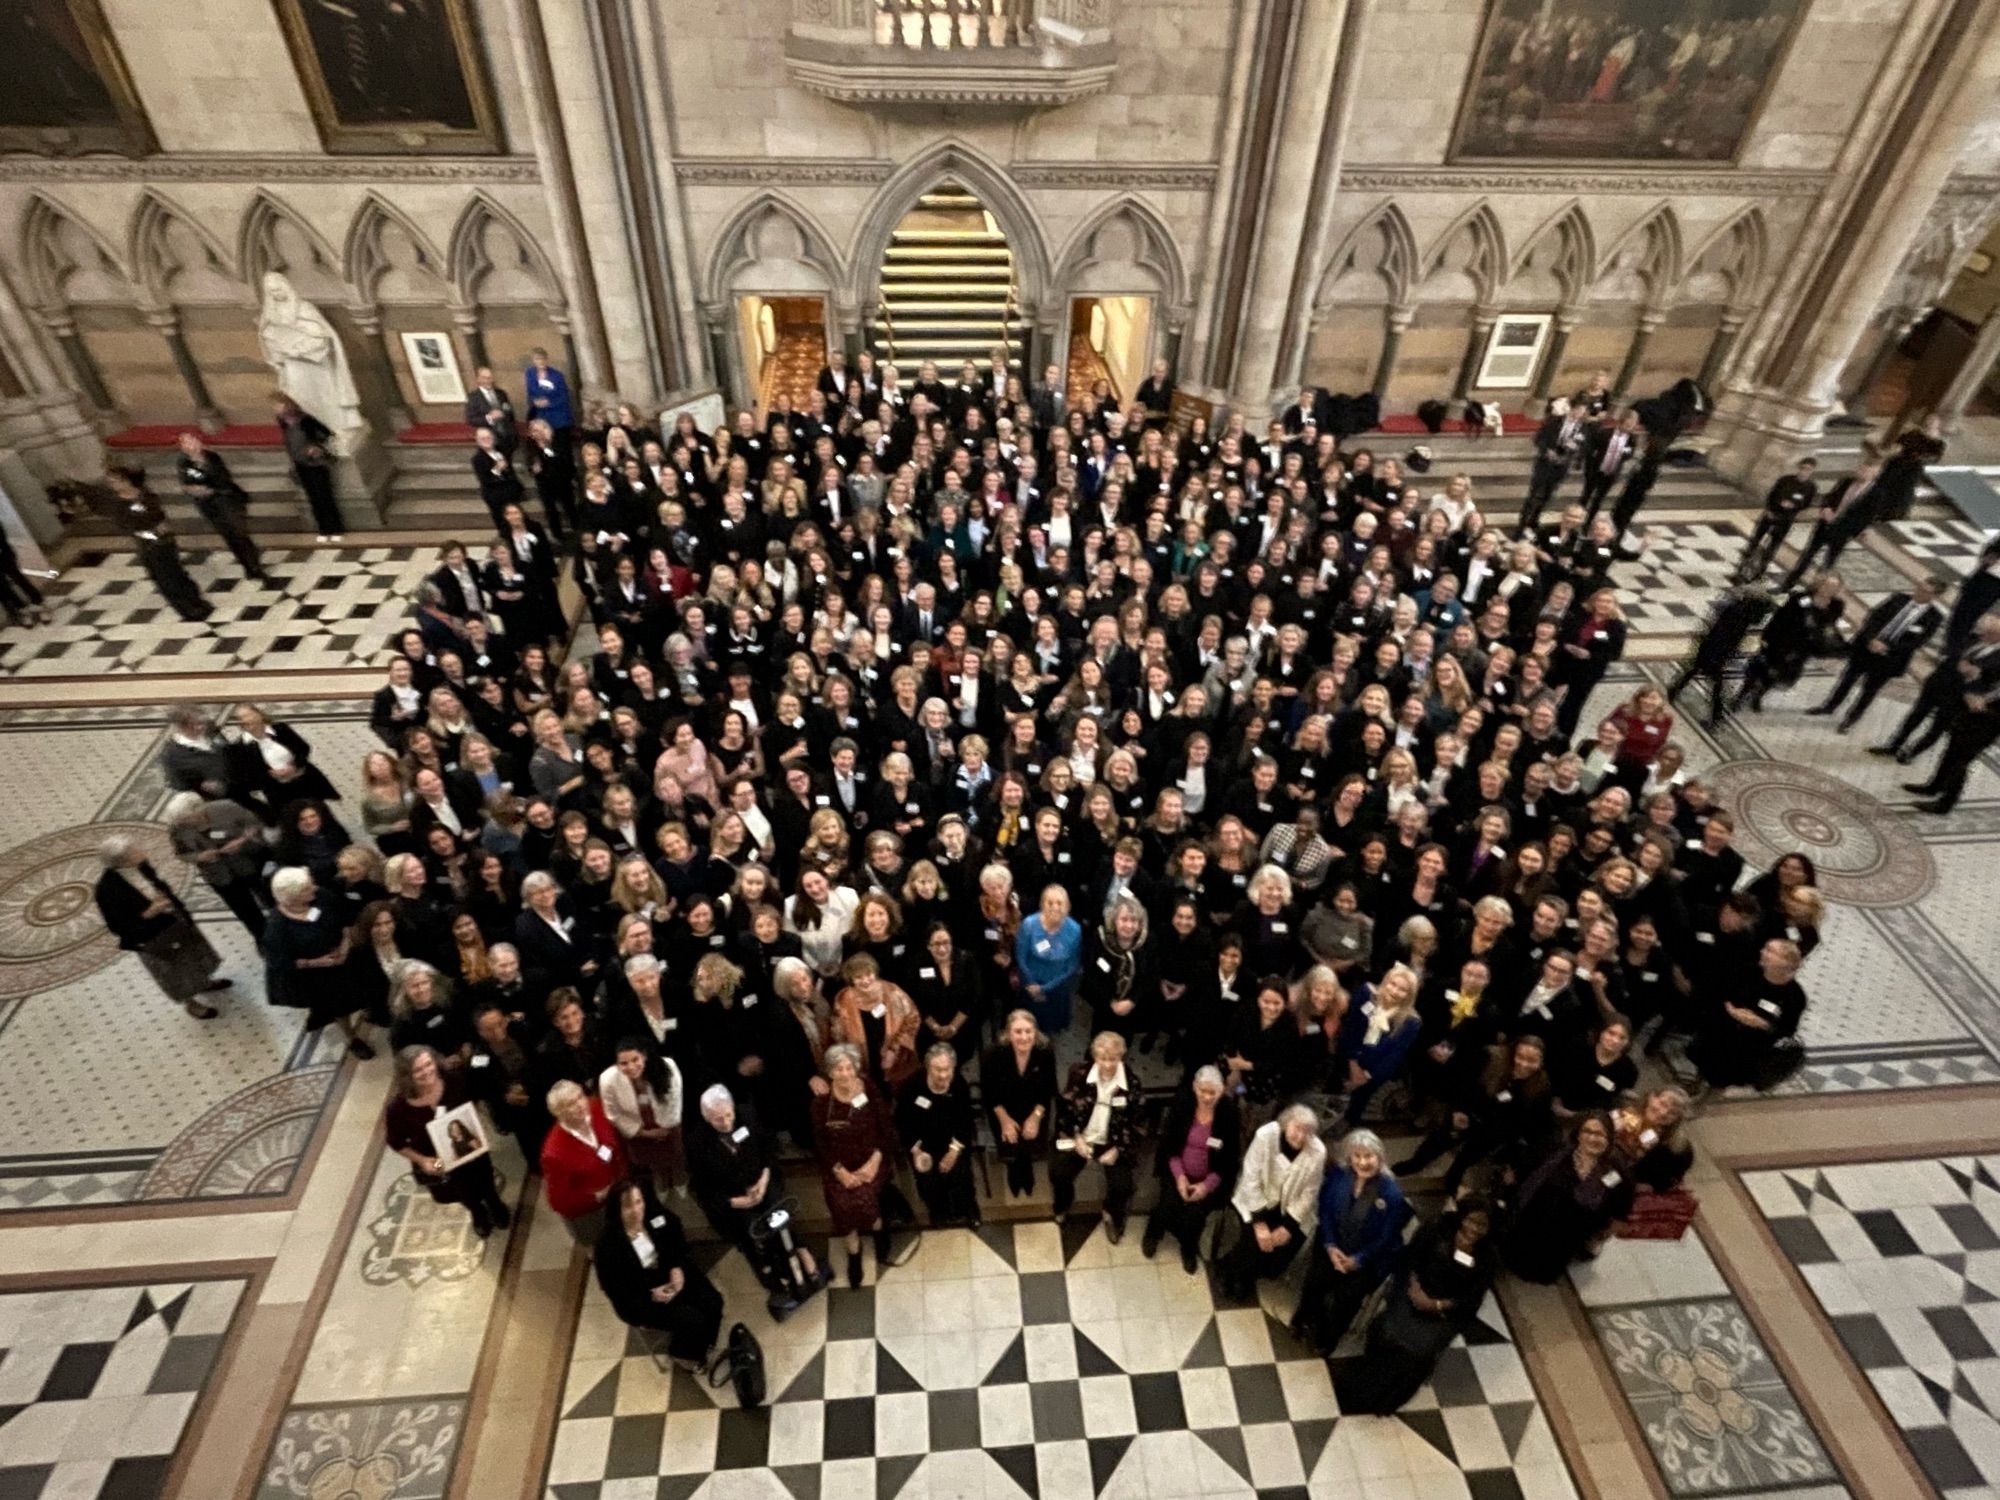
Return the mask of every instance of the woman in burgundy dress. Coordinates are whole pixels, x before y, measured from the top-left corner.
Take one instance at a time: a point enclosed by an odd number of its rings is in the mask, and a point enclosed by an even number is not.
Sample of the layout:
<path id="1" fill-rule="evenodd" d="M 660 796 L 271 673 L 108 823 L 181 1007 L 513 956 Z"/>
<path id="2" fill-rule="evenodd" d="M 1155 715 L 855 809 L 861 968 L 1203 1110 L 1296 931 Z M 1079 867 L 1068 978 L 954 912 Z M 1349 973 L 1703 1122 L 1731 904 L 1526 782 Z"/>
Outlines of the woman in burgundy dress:
<path id="1" fill-rule="evenodd" d="M 879 1211 L 882 1189 L 888 1179 L 895 1141 L 888 1100 L 870 1092 L 858 1047 L 844 1042 L 827 1048 L 823 1066 L 829 1087 L 826 1093 L 816 1093 L 812 1102 L 812 1119 L 833 1235 L 846 1239 L 849 1285 L 860 1287 L 863 1273 L 860 1237 L 863 1230 L 873 1231 L 878 1269 L 886 1265 L 890 1240 Z"/>

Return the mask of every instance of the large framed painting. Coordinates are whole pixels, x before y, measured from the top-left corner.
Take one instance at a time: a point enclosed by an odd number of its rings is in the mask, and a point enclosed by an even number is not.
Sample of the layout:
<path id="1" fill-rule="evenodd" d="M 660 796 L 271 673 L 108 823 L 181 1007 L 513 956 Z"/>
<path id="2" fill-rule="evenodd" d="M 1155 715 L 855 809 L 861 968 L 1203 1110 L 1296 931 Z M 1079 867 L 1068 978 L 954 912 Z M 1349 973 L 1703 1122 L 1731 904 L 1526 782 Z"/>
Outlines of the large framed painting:
<path id="1" fill-rule="evenodd" d="M 1456 128 L 1451 156 L 1458 161 L 1732 162 L 1789 46 L 1806 0 L 1492 0 Z"/>
<path id="2" fill-rule="evenodd" d="M 472 0 L 274 0 L 325 147 L 329 152 L 367 154 L 495 154 L 502 150 L 499 123 L 474 24 Z"/>
<path id="3" fill-rule="evenodd" d="M 5 0 L 0 5 L 0 55 L 8 61 L 7 87 L 0 91 L 0 150 L 52 155 L 100 153 L 143 155 L 155 149 L 154 137 L 97 0 Z"/>

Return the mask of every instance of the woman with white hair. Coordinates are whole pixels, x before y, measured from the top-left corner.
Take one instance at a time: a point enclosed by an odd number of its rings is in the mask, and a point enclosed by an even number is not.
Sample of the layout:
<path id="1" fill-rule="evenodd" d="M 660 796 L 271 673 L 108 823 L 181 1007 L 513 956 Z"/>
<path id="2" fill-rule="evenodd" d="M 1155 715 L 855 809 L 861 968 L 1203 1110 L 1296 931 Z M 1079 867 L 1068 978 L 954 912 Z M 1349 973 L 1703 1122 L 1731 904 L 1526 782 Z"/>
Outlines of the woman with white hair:
<path id="1" fill-rule="evenodd" d="M 889 1266 L 890 1236 L 882 1217 L 881 1194 L 893 1174 L 893 1156 L 897 1149 L 889 1099 L 876 1090 L 866 1073 L 860 1047 L 844 1042 L 828 1047 L 822 1067 L 829 1088 L 812 1099 L 812 1116 L 823 1189 L 834 1235 L 843 1239 L 848 1253 L 848 1283 L 860 1287 L 863 1277 L 860 1237 L 864 1229 L 873 1233 L 878 1275 Z"/>
<path id="2" fill-rule="evenodd" d="M 95 888 L 95 900 L 102 918 L 121 949 L 135 953 L 144 969 L 170 998 L 181 1004 L 192 1018 L 213 1019 L 219 1012 L 199 997 L 231 988 L 231 980 L 213 978 L 222 961 L 194 923 L 186 905 L 146 858 L 144 848 L 130 838 L 120 835 L 106 839 L 99 849 L 103 869 Z"/>
<path id="3" fill-rule="evenodd" d="M 1220 1283 L 1227 1294 L 1240 1302 L 1254 1299 L 1256 1283 L 1283 1274 L 1314 1223 L 1328 1152 L 1318 1133 L 1318 1119 L 1308 1106 L 1294 1104 L 1259 1129 L 1251 1139 L 1231 1202 L 1242 1226 L 1237 1243 L 1217 1267 Z"/>
<path id="4" fill-rule="evenodd" d="M 261 937 L 266 921 L 262 870 L 267 856 L 262 821 L 238 804 L 227 800 L 207 801 L 196 791 L 183 791 L 170 798 L 163 813 L 175 853 L 205 881 L 255 937 Z"/>
<path id="5" fill-rule="evenodd" d="M 594 1247 L 605 1222 L 604 1206 L 614 1187 L 628 1176 L 628 1162 L 622 1137 L 611 1123 L 602 1104 L 574 1082 L 565 1078 L 547 1089 L 546 1104 L 554 1123 L 543 1142 L 540 1163 L 548 1204 L 563 1220 L 576 1242 Z"/>
<path id="6" fill-rule="evenodd" d="M 1075 1064 L 1056 1103 L 1056 1135 L 1050 1169 L 1054 1218 L 1065 1219 L 1074 1201 L 1076 1180 L 1089 1165 L 1097 1165 L 1104 1172 L 1105 1196 L 1104 1215 L 1107 1237 L 1114 1245 L 1122 1237 L 1135 1184 L 1135 1159 L 1139 1134 L 1138 1109 L 1144 1086 L 1127 1063 L 1125 1041 L 1114 1032 L 1105 1031 L 1093 1038 L 1089 1059 Z"/>
<path id="7" fill-rule="evenodd" d="M 1318 1242 L 1311 1256 L 1299 1305 L 1292 1322 L 1293 1331 L 1309 1339 L 1322 1355 L 1330 1355 L 1365 1302 L 1390 1269 L 1402 1245 L 1402 1234 L 1410 1212 L 1399 1184 L 1386 1163 L 1383 1144 L 1375 1132 L 1357 1128 L 1342 1139 L 1335 1151 L 1341 1167 L 1326 1174 L 1318 1201 Z"/>
<path id="8" fill-rule="evenodd" d="M 1179 1241 L 1183 1269 L 1191 1274 L 1196 1270 L 1200 1240 L 1211 1215 L 1228 1201 L 1239 1161 L 1242 1124 L 1236 1101 L 1226 1093 L 1219 1068 L 1203 1064 L 1176 1095 L 1162 1127 L 1156 1159 L 1160 1195 L 1142 1237 L 1142 1250 L 1149 1259 L 1169 1232 Z"/>
<path id="9" fill-rule="evenodd" d="M 332 902 L 318 902 L 315 878 L 304 867 L 288 866 L 274 873 L 270 886 L 275 906 L 268 918 L 262 941 L 267 997 L 272 1004 L 307 1010 L 306 1029 L 317 1030 L 332 1022 L 348 1037 L 348 1053 L 363 1060 L 374 1056 L 374 1049 L 363 1035 L 366 994 L 350 984 L 345 968 L 351 949 L 351 936 L 343 914 Z"/>

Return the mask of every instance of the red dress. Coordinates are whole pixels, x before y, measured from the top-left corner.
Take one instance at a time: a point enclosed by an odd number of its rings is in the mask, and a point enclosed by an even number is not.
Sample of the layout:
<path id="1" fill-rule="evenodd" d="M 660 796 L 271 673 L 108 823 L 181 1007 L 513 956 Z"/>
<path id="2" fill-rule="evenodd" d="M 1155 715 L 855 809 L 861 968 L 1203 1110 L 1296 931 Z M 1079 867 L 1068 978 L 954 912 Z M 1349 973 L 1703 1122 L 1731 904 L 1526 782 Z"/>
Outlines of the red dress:
<path id="1" fill-rule="evenodd" d="M 628 1170 L 624 1144 L 596 1098 L 589 1099 L 590 1128 L 597 1144 L 591 1147 L 559 1123 L 550 1129 L 542 1146 L 541 1167 L 548 1204 L 565 1219 L 578 1219 L 602 1207 L 606 1190 L 626 1177 Z"/>
<path id="2" fill-rule="evenodd" d="M 868 1230 L 880 1218 L 880 1193 L 893 1168 L 891 1154 L 897 1147 L 884 1100 L 876 1096 L 871 1087 L 862 1107 L 836 1100 L 830 1093 L 813 1095 L 811 1114 L 822 1173 L 822 1185 L 836 1236 Z M 850 1171 L 858 1170 L 879 1150 L 883 1160 L 873 1181 L 853 1187 L 842 1187 L 832 1171 L 836 1164 Z"/>

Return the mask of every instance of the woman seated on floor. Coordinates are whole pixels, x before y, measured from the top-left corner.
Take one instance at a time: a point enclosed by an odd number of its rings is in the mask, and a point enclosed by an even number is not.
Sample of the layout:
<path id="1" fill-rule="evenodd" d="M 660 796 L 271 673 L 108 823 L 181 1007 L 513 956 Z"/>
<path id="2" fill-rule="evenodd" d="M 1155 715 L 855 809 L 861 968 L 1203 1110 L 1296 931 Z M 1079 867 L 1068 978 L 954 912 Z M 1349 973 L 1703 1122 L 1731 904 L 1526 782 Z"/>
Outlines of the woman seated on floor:
<path id="1" fill-rule="evenodd" d="M 679 1217 L 659 1204 L 649 1184 L 627 1179 L 613 1193 L 615 1212 L 608 1217 L 593 1254 L 597 1279 L 608 1300 L 626 1325 L 658 1330 L 667 1336 L 668 1355 L 685 1369 L 703 1366 L 715 1345 L 723 1314 L 723 1297 L 689 1257 L 686 1237 Z"/>

